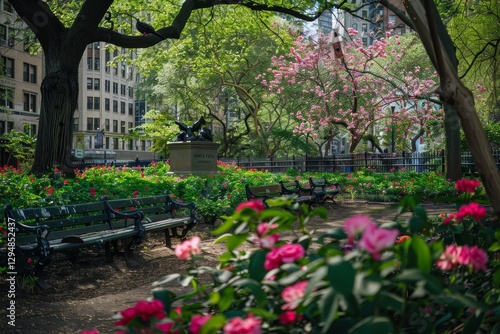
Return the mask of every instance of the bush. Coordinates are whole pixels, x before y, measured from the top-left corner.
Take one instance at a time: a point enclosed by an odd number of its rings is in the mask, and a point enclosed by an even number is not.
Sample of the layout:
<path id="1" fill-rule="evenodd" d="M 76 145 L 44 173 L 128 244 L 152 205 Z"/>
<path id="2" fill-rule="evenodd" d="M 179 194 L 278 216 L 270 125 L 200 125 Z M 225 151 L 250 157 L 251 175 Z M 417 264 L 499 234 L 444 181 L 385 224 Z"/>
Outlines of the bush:
<path id="1" fill-rule="evenodd" d="M 379 226 L 367 216 L 357 216 L 347 219 L 343 226 L 315 237 L 306 228 L 308 220 L 314 216 L 327 217 L 324 207 L 309 211 L 308 206 L 299 207 L 284 198 L 280 202 L 282 208 L 265 209 L 260 201 L 243 202 L 216 232 L 219 236 L 216 242 L 225 242 L 228 251 L 219 258 L 219 264 L 214 268 L 200 265 L 200 240 L 197 236 L 179 245 L 174 252 L 178 257 L 192 264 L 185 274 L 169 274 L 153 284 L 157 287 L 151 300 L 139 302 L 136 306 L 121 312 L 122 318 L 116 324 L 126 333 L 152 333 L 154 329 L 163 333 L 454 333 L 459 330 L 465 333 L 487 333 L 500 331 L 500 274 L 498 256 L 500 248 L 500 234 L 496 220 L 488 217 L 486 209 L 475 202 L 477 182 L 471 187 L 461 188 L 457 183 L 457 189 L 466 191 L 456 200 L 458 211 L 430 220 L 423 207 L 413 197 L 405 197 L 400 204 L 399 212 L 411 211 L 413 215 L 407 220 Z M 162 287 L 173 282 L 192 287 L 192 291 L 177 295 Z M 254 251 L 239 250 L 244 242 L 252 243 Z M 467 186 L 474 181 L 464 180 Z"/>

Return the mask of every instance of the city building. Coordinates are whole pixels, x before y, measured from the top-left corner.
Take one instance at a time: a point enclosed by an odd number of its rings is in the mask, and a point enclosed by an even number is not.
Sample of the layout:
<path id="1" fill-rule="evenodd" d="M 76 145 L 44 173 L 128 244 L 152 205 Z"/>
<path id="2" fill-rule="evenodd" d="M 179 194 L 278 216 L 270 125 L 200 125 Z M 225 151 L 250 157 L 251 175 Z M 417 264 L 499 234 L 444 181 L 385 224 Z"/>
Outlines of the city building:
<path id="1" fill-rule="evenodd" d="M 127 60 L 135 59 L 136 51 L 117 47 L 100 42 L 88 46 L 80 64 L 79 73 L 79 94 L 77 108 L 74 114 L 73 133 L 73 156 L 86 162 L 105 163 L 116 161 L 129 161 L 139 159 L 153 159 L 154 155 L 149 149 L 153 143 L 147 140 L 134 140 L 125 138 L 131 129 L 145 121 L 143 117 L 147 109 L 146 101 L 135 101 L 135 87 L 137 76 L 135 66 Z M 0 0 L 0 48 L 2 69 L 0 73 L 0 136 L 12 130 L 25 131 L 33 136 L 37 135 L 41 103 L 40 85 L 43 79 L 43 52 L 31 53 L 29 48 L 33 46 L 34 36 L 15 12 L 11 4 L 6 0 Z M 112 61 L 119 55 L 120 61 Z"/>
<path id="2" fill-rule="evenodd" d="M 17 17 L 11 4 L 6 0 L 0 0 L 0 45 L 1 63 L 0 88 L 0 136 L 12 130 L 25 131 L 31 135 L 36 136 L 41 102 L 40 86 L 43 76 L 42 70 L 43 58 L 42 54 L 34 55 L 30 54 L 28 48 L 30 44 L 30 36 L 26 34 L 25 26 Z"/>

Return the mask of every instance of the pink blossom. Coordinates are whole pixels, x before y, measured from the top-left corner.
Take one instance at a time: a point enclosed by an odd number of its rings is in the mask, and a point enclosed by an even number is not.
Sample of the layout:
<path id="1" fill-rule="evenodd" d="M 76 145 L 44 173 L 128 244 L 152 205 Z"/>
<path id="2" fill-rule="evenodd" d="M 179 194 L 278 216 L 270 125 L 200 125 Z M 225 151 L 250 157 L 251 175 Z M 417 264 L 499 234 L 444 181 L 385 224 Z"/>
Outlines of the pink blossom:
<path id="1" fill-rule="evenodd" d="M 295 311 L 287 311 L 281 314 L 280 313 L 279 319 L 281 323 L 282 324 L 286 326 L 291 325 L 297 322 L 302 320 L 303 317 L 298 315 L 297 314 Z"/>
<path id="2" fill-rule="evenodd" d="M 441 270 L 446 271 L 450 271 L 456 269 L 460 265 L 471 267 L 474 272 L 481 270 L 486 271 L 487 267 L 488 258 L 486 252 L 476 246 L 470 247 L 466 245 L 462 246 L 448 245 L 445 250 L 441 255 L 436 264 Z"/>
<path id="3" fill-rule="evenodd" d="M 374 225 L 369 216 L 365 215 L 357 215 L 352 217 L 345 220 L 343 227 L 344 232 L 346 233 L 349 239 L 348 243 L 351 244 L 354 242 L 354 238 L 359 234 L 363 233 L 369 225 Z"/>
<path id="4" fill-rule="evenodd" d="M 261 325 L 261 320 L 257 318 L 250 314 L 246 320 L 240 317 L 235 317 L 229 320 L 225 325 L 223 329 L 224 334 L 262 334 Z"/>
<path id="5" fill-rule="evenodd" d="M 184 241 L 181 244 L 177 245 L 174 251 L 175 254 L 179 259 L 184 260 L 191 259 L 192 255 L 201 254 L 201 241 L 200 237 L 196 236 L 195 235 L 192 239 Z"/>
<path id="6" fill-rule="evenodd" d="M 476 221 L 480 221 L 482 219 L 486 217 L 487 209 L 475 202 L 473 202 L 466 205 L 461 206 L 457 214 L 456 213 L 456 217 L 458 221 L 462 221 L 462 219 L 468 216 L 469 216 L 473 217 Z"/>
<path id="7" fill-rule="evenodd" d="M 208 315 L 193 315 L 191 319 L 191 324 L 190 324 L 188 329 L 190 333 L 194 334 L 198 334 L 201 330 L 201 329 L 206 322 L 211 319 L 212 316 Z"/>
<path id="8" fill-rule="evenodd" d="M 247 207 L 252 209 L 258 213 L 259 213 L 265 209 L 266 208 L 265 205 L 262 200 L 249 200 L 251 201 L 244 202 L 238 205 L 236 209 L 235 208 L 235 212 L 241 211 L 243 208 L 247 208 Z"/>
<path id="9" fill-rule="evenodd" d="M 165 318 L 165 314 L 163 310 L 164 307 L 161 301 L 156 299 L 151 301 L 139 301 L 134 307 L 125 309 L 120 313 L 122 318 L 116 322 L 116 326 L 121 326 L 126 325 L 130 322 L 137 317 L 140 317 L 143 321 L 147 321 L 152 318 L 161 319 Z"/>
<path id="10" fill-rule="evenodd" d="M 272 249 L 279 239 L 279 235 L 277 234 L 271 234 L 273 235 L 268 235 L 258 239 L 258 243 L 262 249 Z"/>
<path id="11" fill-rule="evenodd" d="M 456 187 L 457 191 L 471 193 L 475 193 L 476 188 L 481 185 L 481 182 L 477 180 L 467 179 L 461 179 L 456 181 Z"/>
<path id="12" fill-rule="evenodd" d="M 295 285 L 288 286 L 282 291 L 281 295 L 282 299 L 286 302 L 282 307 L 283 310 L 292 310 L 296 309 L 305 293 L 308 283 L 307 281 L 303 281 L 293 284 Z"/>
<path id="13" fill-rule="evenodd" d="M 256 231 L 258 236 L 261 237 L 271 230 L 279 227 L 279 225 L 275 223 L 271 224 L 267 223 L 262 223 L 257 226 Z"/>
<path id="14" fill-rule="evenodd" d="M 295 262 L 295 261 L 304 257 L 305 253 L 304 248 L 299 244 L 284 244 L 278 248 L 274 248 L 268 253 L 266 255 L 264 266 L 266 270 L 271 270 L 277 268 L 279 268 L 282 264 Z"/>
<path id="15" fill-rule="evenodd" d="M 366 229 L 363 234 L 361 239 L 358 244 L 358 248 L 363 249 L 372 255 L 372 258 L 376 260 L 380 260 L 380 252 L 386 248 L 394 245 L 399 233 L 397 230 L 393 229 L 391 230 L 387 229 L 379 228 L 374 224 L 370 224 Z"/>

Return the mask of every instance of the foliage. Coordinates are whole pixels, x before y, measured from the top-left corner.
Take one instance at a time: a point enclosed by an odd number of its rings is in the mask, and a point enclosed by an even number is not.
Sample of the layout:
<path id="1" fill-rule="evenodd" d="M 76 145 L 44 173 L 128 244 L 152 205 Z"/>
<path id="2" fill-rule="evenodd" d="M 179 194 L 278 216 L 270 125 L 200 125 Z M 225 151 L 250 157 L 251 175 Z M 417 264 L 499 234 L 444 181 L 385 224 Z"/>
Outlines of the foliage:
<path id="1" fill-rule="evenodd" d="M 269 97 L 284 95 L 289 98 L 297 98 L 297 91 L 304 102 L 300 108 L 294 109 L 293 116 L 299 124 L 294 129 L 294 133 L 310 133 L 317 139 L 319 129 L 336 125 L 350 136 L 350 153 L 354 150 L 370 129 L 377 141 L 382 141 L 383 134 L 387 134 L 390 128 L 397 128 L 397 137 L 420 136 L 423 131 L 430 130 L 443 116 L 435 91 L 438 85 L 437 77 L 430 64 L 412 64 L 407 55 L 408 50 L 401 45 L 401 39 L 411 40 L 412 36 L 404 38 L 387 32 L 386 37 L 375 41 L 372 46 L 365 47 L 356 30 L 348 28 L 349 36 L 352 40 L 343 43 L 343 55 L 334 55 L 328 36 L 320 36 L 317 41 L 299 36 L 286 56 L 277 55 L 273 57 L 272 64 L 267 73 L 261 76 L 262 82 L 270 90 Z M 402 60 L 414 66 L 406 67 L 399 62 Z M 404 45 L 415 48 L 411 42 L 405 42 Z"/>
<path id="2" fill-rule="evenodd" d="M 33 157 L 36 143 L 36 139 L 28 134 L 26 131 L 21 132 L 13 130 L 1 136 L 8 141 L 5 143 L 0 145 L 13 157 L 20 160 L 22 163 L 21 169 L 24 171 L 28 171 L 33 161 Z M 7 161 L 8 165 L 13 163 L 13 161 Z"/>
<path id="3" fill-rule="evenodd" d="M 484 126 L 484 130 L 485 130 L 488 141 L 491 145 L 492 147 L 496 148 L 500 148 L 500 123 L 492 123 Z M 467 144 L 465 136 L 463 132 L 461 132 L 461 145 L 463 150 L 469 150 L 468 144 Z"/>
<path id="4" fill-rule="evenodd" d="M 214 233 L 220 236 L 215 242 L 225 244 L 227 252 L 220 256 L 215 267 L 203 267 L 199 236 L 176 246 L 175 255 L 191 264 L 185 273 L 169 274 L 155 282 L 152 300 L 139 302 L 136 306 L 123 311 L 117 326 L 129 333 L 156 329 L 163 333 L 383 333 L 454 333 L 461 329 L 463 333 L 494 332 L 500 330 L 500 268 L 498 258 L 500 247 L 500 233 L 494 232 L 498 222 L 487 217 L 486 209 L 474 203 L 475 189 L 461 188 L 457 182 L 457 189 L 466 191 L 457 200 L 463 202 L 453 221 L 444 218 L 432 220 L 414 198 L 406 197 L 400 202 L 399 213 L 411 212 L 410 218 L 379 226 L 367 216 L 357 216 L 347 219 L 342 226 L 316 236 L 307 229 L 307 221 L 316 216 L 326 218 L 326 209 L 290 208 L 290 202 L 283 198 L 276 208 L 266 209 L 256 201 L 244 203 L 237 208 Z M 175 282 L 185 287 L 178 295 L 168 289 Z M 479 182 L 461 180 L 462 184 L 477 186 Z M 240 248 L 245 243 L 253 244 L 250 250 Z M 476 211 L 467 210 L 474 206 Z"/>

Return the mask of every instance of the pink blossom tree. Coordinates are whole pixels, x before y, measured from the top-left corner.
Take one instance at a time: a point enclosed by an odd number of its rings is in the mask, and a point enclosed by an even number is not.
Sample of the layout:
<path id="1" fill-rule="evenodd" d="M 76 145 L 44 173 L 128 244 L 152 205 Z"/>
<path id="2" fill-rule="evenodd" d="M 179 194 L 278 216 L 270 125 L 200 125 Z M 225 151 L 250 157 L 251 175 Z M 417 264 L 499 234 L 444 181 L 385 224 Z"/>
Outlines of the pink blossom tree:
<path id="1" fill-rule="evenodd" d="M 361 39 L 356 37 L 358 33 L 355 29 L 348 29 L 350 40 L 343 44 L 343 55 L 336 56 L 327 35 L 314 40 L 299 36 L 287 56 L 273 57 L 268 73 L 259 77 L 269 90 L 269 96 L 287 95 L 289 99 L 302 99 L 301 108 L 294 110 L 291 116 L 297 119 L 298 124 L 293 131 L 297 134 L 311 133 L 316 139 L 321 128 L 339 126 L 351 136 L 350 152 L 354 151 L 364 136 L 375 127 L 387 132 L 396 129 L 404 139 L 408 133 L 418 137 L 425 132 L 429 124 L 443 118 L 438 99 L 434 92 L 438 87 L 436 72 L 429 67 L 416 67 L 409 70 L 402 70 L 397 64 L 405 56 L 405 49 L 400 47 L 400 38 L 388 32 L 385 37 L 375 41 L 373 45 L 364 48 Z M 297 87 L 300 87 L 301 95 L 297 96 Z M 398 112 L 393 112 L 392 106 Z"/>

